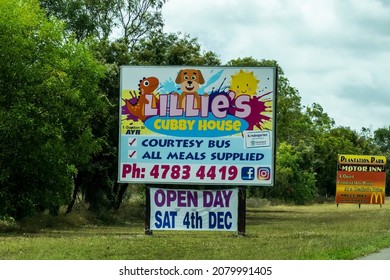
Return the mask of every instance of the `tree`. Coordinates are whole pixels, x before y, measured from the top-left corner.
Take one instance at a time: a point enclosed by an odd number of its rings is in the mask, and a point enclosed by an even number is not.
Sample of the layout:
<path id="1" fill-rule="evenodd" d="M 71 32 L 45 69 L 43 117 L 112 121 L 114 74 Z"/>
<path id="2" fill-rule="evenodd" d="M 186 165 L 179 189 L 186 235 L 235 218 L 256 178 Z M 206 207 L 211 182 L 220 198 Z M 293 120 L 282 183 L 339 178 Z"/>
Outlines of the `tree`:
<path id="1" fill-rule="evenodd" d="M 301 168 L 311 161 L 313 154 L 311 147 L 304 144 L 295 147 L 283 141 L 277 148 L 276 167 L 277 184 L 268 192 L 270 197 L 281 199 L 287 202 L 290 202 L 301 205 L 313 202 L 317 195 L 316 182 L 315 173 L 310 169 Z"/>
<path id="2" fill-rule="evenodd" d="M 74 177 L 78 175 L 78 170 L 89 164 L 92 156 L 100 150 L 101 144 L 93 135 L 92 128 L 94 117 L 107 111 L 104 96 L 99 90 L 99 82 L 104 70 L 101 64 L 96 61 L 87 42 L 78 43 L 71 38 L 64 38 L 62 23 L 52 18 L 48 20 L 36 1 L 32 0 L 5 0 L 0 3 L 0 103 L 2 109 L 0 115 L 0 167 L 2 171 L 0 176 L 0 215 L 12 216 L 18 219 L 48 209 L 53 215 L 58 212 L 59 207 L 69 202 L 73 187 Z"/>
<path id="3" fill-rule="evenodd" d="M 125 42 L 130 51 L 143 38 L 156 29 L 162 29 L 163 23 L 161 9 L 166 0 L 64 0 L 40 0 L 40 2 L 50 16 L 54 16 L 62 20 L 66 23 L 66 30 L 74 35 L 79 41 L 91 37 L 98 38 L 99 41 L 118 40 Z"/>
<path id="4" fill-rule="evenodd" d="M 167 34 L 159 31 L 157 32 L 152 32 L 150 36 L 141 40 L 140 43 L 135 46 L 131 55 L 131 59 L 130 64 L 143 65 L 194 65 L 217 66 L 221 64 L 220 60 L 215 53 L 208 51 L 202 51 L 201 45 L 199 43 L 196 38 L 191 38 L 188 34 L 174 33 Z"/>
<path id="5" fill-rule="evenodd" d="M 366 129 L 364 134 L 360 134 L 348 127 L 335 127 L 332 125 L 333 121 L 329 121 L 329 117 L 320 110 L 315 115 L 321 118 L 315 127 L 313 142 L 313 147 L 316 155 L 314 160 L 312 161 L 313 169 L 316 174 L 318 191 L 321 196 L 331 197 L 335 195 L 336 185 L 337 160 L 339 154 L 351 154 L 364 155 L 377 154 L 378 150 L 373 143 L 373 140 Z"/>
<path id="6" fill-rule="evenodd" d="M 390 157 L 390 126 L 386 127 L 380 128 L 374 131 L 374 135 L 373 137 L 374 143 L 378 148 L 379 149 L 378 154 L 382 154 L 382 155 L 386 156 L 387 160 L 386 165 L 386 185 L 390 185 L 390 174 L 389 165 L 388 161 Z M 389 188 L 386 188 L 386 194 L 389 196 L 390 192 Z"/>
<path id="7" fill-rule="evenodd" d="M 381 153 L 386 153 L 387 155 L 390 151 L 390 126 L 388 127 L 386 127 L 380 128 L 374 131 L 374 140 L 375 144 L 379 147 Z"/>

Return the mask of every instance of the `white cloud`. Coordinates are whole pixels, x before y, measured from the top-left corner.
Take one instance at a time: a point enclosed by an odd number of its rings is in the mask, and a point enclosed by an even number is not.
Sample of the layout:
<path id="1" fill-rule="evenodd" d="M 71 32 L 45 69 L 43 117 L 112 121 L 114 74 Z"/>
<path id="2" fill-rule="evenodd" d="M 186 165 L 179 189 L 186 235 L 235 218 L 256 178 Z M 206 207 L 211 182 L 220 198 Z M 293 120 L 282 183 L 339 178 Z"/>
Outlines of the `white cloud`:
<path id="1" fill-rule="evenodd" d="M 166 32 L 183 32 L 195 37 L 204 48 L 218 54 L 224 64 L 230 60 L 250 56 L 257 59 L 276 59 L 283 69 L 292 86 L 298 89 L 302 98 L 302 105 L 309 105 L 314 102 L 319 103 L 330 116 L 335 119 L 337 125 L 348 126 L 359 131 L 362 126 L 377 128 L 390 125 L 390 81 L 388 77 L 390 70 L 390 3 L 385 0 L 263 0 L 200 0 L 193 2 L 178 0 L 169 0 L 163 8 Z"/>

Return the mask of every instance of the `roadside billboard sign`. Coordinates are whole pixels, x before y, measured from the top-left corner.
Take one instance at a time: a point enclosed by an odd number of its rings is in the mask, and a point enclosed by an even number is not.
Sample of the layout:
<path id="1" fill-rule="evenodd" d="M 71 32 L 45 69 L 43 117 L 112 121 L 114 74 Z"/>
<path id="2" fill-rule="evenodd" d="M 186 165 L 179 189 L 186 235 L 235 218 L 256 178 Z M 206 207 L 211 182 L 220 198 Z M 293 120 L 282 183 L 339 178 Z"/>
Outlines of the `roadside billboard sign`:
<path id="1" fill-rule="evenodd" d="M 386 161 L 386 157 L 382 156 L 358 155 L 338 155 L 338 166 L 336 184 L 336 203 L 375 204 L 384 204 L 385 200 L 385 194 L 386 174 L 385 169 Z"/>
<path id="2" fill-rule="evenodd" d="M 277 76 L 275 67 L 195 67 L 173 66 L 122 66 L 120 75 L 119 138 L 119 150 L 118 179 L 120 183 L 137 182 L 159 184 L 226 185 L 245 185 L 272 186 L 274 182 L 275 167 L 276 87 Z"/>

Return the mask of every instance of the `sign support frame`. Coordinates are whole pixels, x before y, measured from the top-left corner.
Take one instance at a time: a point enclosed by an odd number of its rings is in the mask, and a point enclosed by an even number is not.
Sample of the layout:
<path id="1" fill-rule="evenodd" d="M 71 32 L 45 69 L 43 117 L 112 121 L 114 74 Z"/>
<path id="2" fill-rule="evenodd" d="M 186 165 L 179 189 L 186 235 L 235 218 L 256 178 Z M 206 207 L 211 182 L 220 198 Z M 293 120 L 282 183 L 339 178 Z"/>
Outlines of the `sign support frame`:
<path id="1" fill-rule="evenodd" d="M 238 230 L 237 234 L 240 236 L 245 236 L 246 234 L 246 186 L 239 188 L 238 193 Z"/>
<path id="2" fill-rule="evenodd" d="M 146 199 L 145 212 L 145 235 L 152 235 L 153 233 L 153 232 L 150 228 L 150 217 L 151 211 L 150 202 L 151 204 L 150 195 L 150 187 L 149 185 L 145 185 L 145 195 Z"/>

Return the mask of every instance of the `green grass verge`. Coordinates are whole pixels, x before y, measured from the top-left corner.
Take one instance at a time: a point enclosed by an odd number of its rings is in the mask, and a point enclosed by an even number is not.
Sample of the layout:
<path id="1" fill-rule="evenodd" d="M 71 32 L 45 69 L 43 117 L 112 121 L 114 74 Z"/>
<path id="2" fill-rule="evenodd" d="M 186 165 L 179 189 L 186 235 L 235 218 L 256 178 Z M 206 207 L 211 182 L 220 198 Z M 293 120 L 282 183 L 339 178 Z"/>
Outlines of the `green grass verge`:
<path id="1" fill-rule="evenodd" d="M 386 247 L 390 247 L 390 209 L 386 204 L 381 208 L 377 205 L 364 205 L 360 208 L 356 205 L 343 204 L 337 208 L 334 203 L 308 206 L 265 206 L 254 208 L 247 207 L 246 237 L 238 236 L 234 233 L 214 232 L 156 231 L 150 236 L 144 235 L 144 223 L 142 218 L 131 218 L 131 209 L 122 209 L 122 214 L 112 214 L 117 225 L 91 223 L 91 218 L 77 213 L 55 218 L 39 217 L 19 225 L 0 225 L 0 260 L 20 259 L 29 260 L 35 259 L 42 260 L 150 260 L 297 260 L 343 260 L 354 259 Z"/>

